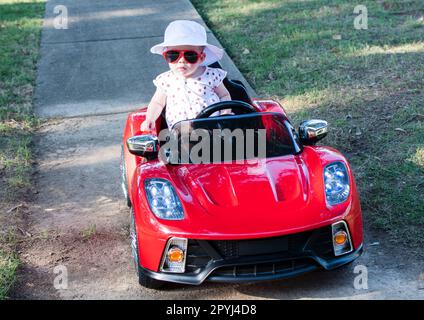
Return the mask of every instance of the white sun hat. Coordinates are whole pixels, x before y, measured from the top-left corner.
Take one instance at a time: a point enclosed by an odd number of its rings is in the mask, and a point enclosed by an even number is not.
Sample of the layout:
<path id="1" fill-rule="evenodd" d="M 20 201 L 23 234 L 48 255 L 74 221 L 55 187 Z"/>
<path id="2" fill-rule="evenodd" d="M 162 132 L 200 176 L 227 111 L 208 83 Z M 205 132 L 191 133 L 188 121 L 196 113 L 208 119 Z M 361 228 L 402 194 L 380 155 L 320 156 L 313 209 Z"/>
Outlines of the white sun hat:
<path id="1" fill-rule="evenodd" d="M 177 20 L 170 23 L 166 28 L 163 42 L 154 46 L 149 50 L 153 53 L 162 55 L 166 47 L 182 45 L 204 46 L 204 52 L 206 56 L 205 60 L 203 61 L 201 65 L 207 66 L 221 59 L 223 55 L 224 51 L 216 46 L 207 43 L 207 36 L 205 28 L 201 25 L 193 21 L 185 20 Z"/>

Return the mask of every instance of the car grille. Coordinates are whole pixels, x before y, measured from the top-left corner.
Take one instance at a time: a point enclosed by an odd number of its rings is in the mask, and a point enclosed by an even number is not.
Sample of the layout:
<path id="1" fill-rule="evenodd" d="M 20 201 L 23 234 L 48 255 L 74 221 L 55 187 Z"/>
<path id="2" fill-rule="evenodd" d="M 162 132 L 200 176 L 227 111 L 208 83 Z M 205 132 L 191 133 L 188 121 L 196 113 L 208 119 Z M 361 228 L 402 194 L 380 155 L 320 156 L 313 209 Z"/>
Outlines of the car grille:
<path id="1" fill-rule="evenodd" d="M 276 237 L 242 240 L 199 240 L 189 239 L 186 266 L 186 272 L 190 274 L 198 274 L 212 263 L 216 261 L 221 261 L 224 265 L 215 270 L 211 275 L 232 276 L 240 276 L 260 274 L 275 274 L 285 272 L 289 272 L 308 267 L 315 264 L 314 260 L 306 257 L 314 255 L 324 258 L 334 257 L 332 243 L 331 226 L 327 226 L 322 228 L 295 234 Z M 225 264 L 231 264 L 231 266 L 225 266 Z"/>
<path id="2" fill-rule="evenodd" d="M 199 244 L 198 240 L 191 240 L 191 238 L 188 242 L 188 247 L 186 259 L 186 273 L 196 274 L 206 267 L 206 266 L 211 260 L 211 256 L 207 253 L 204 250 Z"/>
<path id="3" fill-rule="evenodd" d="M 331 258 L 335 258 L 332 239 L 332 233 L 331 226 L 328 227 L 315 230 L 315 231 L 308 244 L 308 249 L 314 252 L 318 256 L 325 259 Z"/>
<path id="4" fill-rule="evenodd" d="M 213 277 L 238 278 L 241 277 L 257 277 L 262 276 L 283 274 L 287 274 L 311 267 L 317 266 L 313 260 L 309 259 L 292 259 L 290 260 L 283 261 L 272 263 L 262 263 L 238 266 L 234 266 L 222 267 L 215 270 L 211 275 Z"/>

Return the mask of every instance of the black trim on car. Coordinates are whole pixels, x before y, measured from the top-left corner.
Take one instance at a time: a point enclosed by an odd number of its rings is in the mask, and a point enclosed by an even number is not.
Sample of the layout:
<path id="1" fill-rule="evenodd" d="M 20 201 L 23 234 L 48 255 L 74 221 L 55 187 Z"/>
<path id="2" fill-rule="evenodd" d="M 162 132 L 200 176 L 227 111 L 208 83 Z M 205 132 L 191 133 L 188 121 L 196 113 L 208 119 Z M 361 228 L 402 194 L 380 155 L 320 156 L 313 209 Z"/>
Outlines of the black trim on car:
<path id="1" fill-rule="evenodd" d="M 331 225 L 321 228 L 305 232 L 277 237 L 241 240 L 201 240 L 189 239 L 187 252 L 185 273 L 180 274 L 176 273 L 154 272 L 144 268 L 145 273 L 153 279 L 186 284 L 198 285 L 205 281 L 229 282 L 258 281 L 288 278 L 320 268 L 330 270 L 351 262 L 358 258 L 363 253 L 363 244 L 356 250 L 346 255 L 335 257 L 332 247 Z"/>

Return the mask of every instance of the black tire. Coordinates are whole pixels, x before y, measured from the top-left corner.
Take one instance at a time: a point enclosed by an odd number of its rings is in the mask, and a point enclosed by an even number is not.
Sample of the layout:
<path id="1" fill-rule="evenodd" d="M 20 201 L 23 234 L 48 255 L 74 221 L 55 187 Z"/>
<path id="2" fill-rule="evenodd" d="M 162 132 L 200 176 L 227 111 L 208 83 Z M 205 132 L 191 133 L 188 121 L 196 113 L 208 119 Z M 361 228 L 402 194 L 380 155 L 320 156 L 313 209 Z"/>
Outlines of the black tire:
<path id="1" fill-rule="evenodd" d="M 164 287 L 164 282 L 154 279 L 148 276 L 141 267 L 139 261 L 139 255 L 137 235 L 134 214 L 133 210 L 131 208 L 131 219 L 130 232 L 130 236 L 132 255 L 135 267 L 136 272 L 139 280 L 139 284 L 145 288 L 154 289 L 160 289 Z"/>
<path id="2" fill-rule="evenodd" d="M 126 173 L 126 168 L 124 158 L 124 152 L 122 144 L 121 147 L 121 152 L 120 163 L 121 181 L 121 185 L 125 200 L 128 207 L 130 207 L 132 206 L 129 195 L 128 189 L 128 185 Z"/>

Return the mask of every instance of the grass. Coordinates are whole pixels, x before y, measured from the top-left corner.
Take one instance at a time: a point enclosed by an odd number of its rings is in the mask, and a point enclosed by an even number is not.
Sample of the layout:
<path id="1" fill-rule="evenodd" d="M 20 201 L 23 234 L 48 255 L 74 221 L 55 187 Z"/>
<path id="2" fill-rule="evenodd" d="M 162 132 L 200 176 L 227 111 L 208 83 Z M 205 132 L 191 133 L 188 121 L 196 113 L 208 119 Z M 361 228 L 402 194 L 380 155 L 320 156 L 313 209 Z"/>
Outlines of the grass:
<path id="1" fill-rule="evenodd" d="M 82 235 L 84 239 L 88 239 L 96 235 L 97 233 L 97 229 L 96 224 L 92 224 L 94 225 L 91 225 L 86 229 L 82 231 L 81 235 Z"/>
<path id="2" fill-rule="evenodd" d="M 0 245 L 1 243 L 0 252 L 0 300 L 6 299 L 8 291 L 12 285 L 15 279 L 15 274 L 19 264 L 19 259 L 15 252 L 15 248 L 17 244 L 16 230 L 14 226 L 9 226 L 5 227 L 4 224 L 1 229 L 0 238 Z"/>
<path id="3" fill-rule="evenodd" d="M 31 183 L 30 176 L 32 161 L 31 145 L 33 130 L 37 127 L 38 121 L 33 112 L 33 92 L 35 81 L 42 21 L 44 10 L 44 0 L 0 0 L 0 124 L 0 241 L 0 299 L 4 299 L 7 295 L 7 291 L 13 282 L 18 264 L 18 259 L 15 253 L 16 243 L 7 235 L 14 234 L 14 226 L 17 222 L 17 215 L 7 213 L 7 209 L 26 199 Z"/>
<path id="4" fill-rule="evenodd" d="M 366 223 L 388 232 L 393 241 L 422 246 L 424 242 L 424 182 L 424 58 L 424 2 L 416 0 L 360 1 L 368 10 L 368 30 L 358 30 L 354 28 L 354 5 L 351 1 L 337 0 L 298 1 L 292 0 L 213 0 L 209 1 L 193 0 L 193 3 L 260 97 L 272 97 L 282 103 L 296 124 L 306 118 L 323 118 L 330 122 L 330 133 L 324 143 L 335 147 L 344 153 L 352 164 L 360 194 Z"/>
<path id="5" fill-rule="evenodd" d="M 12 253 L 8 253 L 0 251 L 0 300 L 7 298 L 7 293 L 10 287 L 14 280 L 16 271 L 19 264 L 19 259 Z"/>

